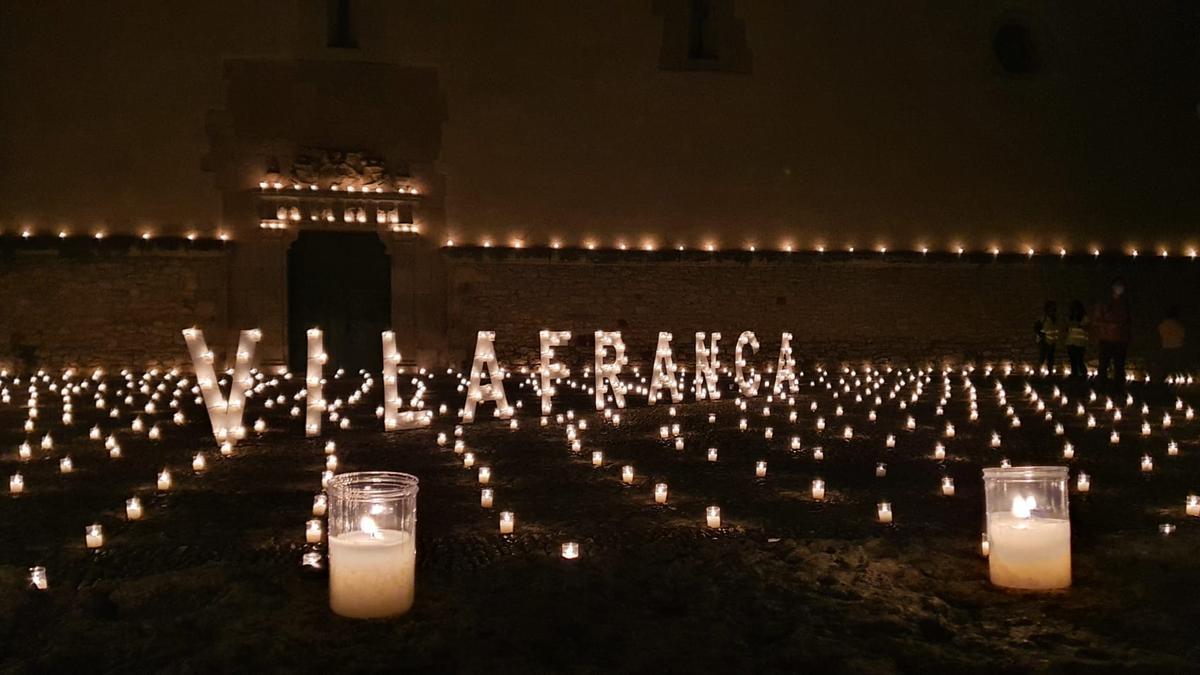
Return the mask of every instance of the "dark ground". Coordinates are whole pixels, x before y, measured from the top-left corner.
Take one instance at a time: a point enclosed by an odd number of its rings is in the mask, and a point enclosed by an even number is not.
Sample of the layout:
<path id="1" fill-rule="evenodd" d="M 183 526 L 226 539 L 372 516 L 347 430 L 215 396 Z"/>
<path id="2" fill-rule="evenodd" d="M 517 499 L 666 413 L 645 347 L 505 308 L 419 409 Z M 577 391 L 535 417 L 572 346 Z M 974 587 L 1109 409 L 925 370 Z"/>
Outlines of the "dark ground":
<path id="1" fill-rule="evenodd" d="M 1101 424 L 1089 432 L 1070 407 L 1051 405 L 1078 450 L 1072 466 L 1094 476 L 1091 494 L 1072 493 L 1075 587 L 1065 592 L 1033 596 L 993 588 L 978 549 L 983 516 L 981 468 L 1000 462 L 1060 464 L 1061 441 L 1021 393 L 1023 377 L 1004 381 L 1024 426 L 1009 430 L 989 381 L 976 373 L 981 419 L 971 424 L 957 373 L 945 415 L 958 426 L 945 463 L 930 458 L 945 421 L 932 412 L 940 394 L 939 374 L 908 412 L 885 400 L 876 423 L 866 421 L 870 404 L 842 400 L 858 436 L 844 443 L 830 391 L 803 386 L 796 403 L 800 421 L 787 424 L 787 406 L 775 402 L 769 424 L 761 417 L 762 397 L 741 414 L 732 401 L 681 404 L 678 419 L 634 396 L 618 429 L 589 414 L 581 454 L 570 453 L 560 425 L 538 428 L 531 388 L 508 387 L 525 401 L 519 432 L 491 420 L 491 405 L 466 430 L 467 445 L 493 470 L 497 509 L 481 510 L 474 471 L 463 470 L 459 456 L 434 444 L 435 432 L 453 429 L 453 416 L 439 417 L 430 430 L 384 434 L 374 414 L 379 390 L 350 412 L 357 428 L 306 441 L 285 406 L 266 413 L 273 429 L 242 441 L 231 459 L 219 459 L 203 411 L 187 402 L 189 424 L 181 429 L 159 414 L 165 438 L 154 443 L 94 410 L 89 392 L 76 399 L 76 425 L 61 427 L 59 397 L 43 386 L 33 462 L 18 463 L 27 386 L 12 387 L 12 403 L 0 406 L 0 475 L 25 474 L 26 495 L 0 497 L 0 672 L 136 671 L 213 672 L 261 670 L 674 671 L 728 672 L 813 670 L 862 672 L 1129 669 L 1157 672 L 1199 670 L 1200 519 L 1184 517 L 1184 497 L 1200 486 L 1200 423 L 1173 412 L 1180 457 L 1166 457 L 1162 398 L 1152 399 L 1153 436 L 1139 436 L 1141 398 L 1125 411 L 1120 447 L 1110 446 L 1102 399 L 1089 407 Z M 417 606 L 406 618 L 372 622 L 345 621 L 328 612 L 326 578 L 302 570 L 303 536 L 329 437 L 337 440 L 341 471 L 393 469 L 420 476 Z M 97 421 L 107 433 L 118 428 L 125 457 L 115 461 L 86 433 Z M 681 453 L 657 438 L 658 426 L 680 421 L 688 448 Z M 102 522 L 107 546 L 95 555 L 84 548 L 83 527 Z M 555 410 L 587 411 L 591 400 L 564 386 Z M 140 523 L 124 521 L 124 499 L 141 494 L 148 514 Z M 163 465 L 173 468 L 176 490 L 156 496 L 153 480 Z M 496 517 L 504 508 L 517 512 L 516 536 L 497 535 Z M 50 590 L 28 591 L 28 567 L 46 565 Z M 895 526 L 875 523 L 875 503 L 885 497 L 894 504 Z M 720 504 L 726 529 L 703 528 L 704 506 Z M 580 560 L 562 561 L 558 545 L 571 538 L 582 543 Z M 189 460 L 197 449 L 209 452 L 210 471 L 193 476 Z M 812 501 L 808 484 L 817 475 L 829 483 L 827 502 Z M 670 483 L 670 505 L 653 506 L 654 481 Z M 956 478 L 957 496 L 939 495 L 943 471 Z M 636 486 L 621 486 L 620 465 L 637 466 Z M 1139 473 L 1139 457 L 1148 450 L 1156 459 L 1153 475 Z M 60 476 L 57 459 L 71 453 L 77 472 Z M 57 441 L 50 453 L 35 449 L 48 428 Z M 448 376 L 432 388 L 459 402 Z M 1002 451 L 986 447 L 994 428 L 1005 436 Z M 753 463 L 768 459 L 768 478 L 755 480 Z M 593 449 L 606 451 L 605 467 L 591 468 Z M 919 420 L 916 432 L 900 429 L 909 411 Z M 257 398 L 246 417 L 248 427 L 263 411 Z M 817 413 L 830 423 L 823 436 L 812 425 Z M 353 385 L 342 379 L 330 388 L 344 397 Z M 887 478 L 874 478 L 875 462 L 888 462 Z M 787 449 L 796 432 L 804 438 L 804 451 Z M 1171 537 L 1157 532 L 1163 521 L 1179 525 Z M 811 445 L 827 449 L 823 463 L 812 460 Z M 895 451 L 882 447 L 889 431 L 899 438 Z M 709 446 L 720 448 L 719 463 L 704 460 Z M 1178 392 L 1194 407 L 1200 399 L 1191 389 Z M 1058 381 L 1034 381 L 1043 396 Z M 751 430 L 736 429 L 744 413 Z"/>

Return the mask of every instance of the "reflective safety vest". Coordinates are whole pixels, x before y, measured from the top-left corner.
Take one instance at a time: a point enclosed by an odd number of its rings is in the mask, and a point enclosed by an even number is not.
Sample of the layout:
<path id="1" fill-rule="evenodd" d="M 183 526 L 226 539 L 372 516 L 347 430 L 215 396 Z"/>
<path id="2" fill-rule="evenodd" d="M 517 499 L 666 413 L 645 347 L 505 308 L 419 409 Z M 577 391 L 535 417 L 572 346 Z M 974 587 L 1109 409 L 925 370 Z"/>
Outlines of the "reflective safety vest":
<path id="1" fill-rule="evenodd" d="M 1066 342 L 1067 346 L 1082 347 L 1087 347 L 1089 340 L 1089 332 L 1088 319 L 1085 317 L 1082 321 L 1076 322 L 1070 322 L 1068 328 Z"/>
<path id="2" fill-rule="evenodd" d="M 1052 322 L 1048 319 L 1044 318 L 1042 320 L 1039 332 L 1041 339 L 1050 344 L 1057 344 L 1059 337 L 1059 330 L 1056 324 Z"/>

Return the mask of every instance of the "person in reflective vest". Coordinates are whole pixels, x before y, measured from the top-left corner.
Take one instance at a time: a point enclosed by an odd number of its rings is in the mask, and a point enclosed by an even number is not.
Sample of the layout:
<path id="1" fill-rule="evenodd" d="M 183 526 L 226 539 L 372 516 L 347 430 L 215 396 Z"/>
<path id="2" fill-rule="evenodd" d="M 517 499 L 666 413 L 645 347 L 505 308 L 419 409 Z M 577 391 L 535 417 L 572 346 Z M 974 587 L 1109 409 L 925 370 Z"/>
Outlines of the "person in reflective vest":
<path id="1" fill-rule="evenodd" d="M 1065 342 L 1070 362 L 1072 378 L 1087 378 L 1085 356 L 1090 337 L 1090 321 L 1087 315 L 1085 307 L 1082 301 L 1076 299 L 1071 302 L 1069 309 L 1066 339 Z"/>
<path id="2" fill-rule="evenodd" d="M 1059 330 L 1057 322 L 1057 305 L 1055 301 L 1046 301 L 1042 318 L 1035 322 L 1034 329 L 1039 351 L 1039 365 L 1043 365 L 1048 369 L 1053 369 L 1055 352 L 1059 339 Z"/>

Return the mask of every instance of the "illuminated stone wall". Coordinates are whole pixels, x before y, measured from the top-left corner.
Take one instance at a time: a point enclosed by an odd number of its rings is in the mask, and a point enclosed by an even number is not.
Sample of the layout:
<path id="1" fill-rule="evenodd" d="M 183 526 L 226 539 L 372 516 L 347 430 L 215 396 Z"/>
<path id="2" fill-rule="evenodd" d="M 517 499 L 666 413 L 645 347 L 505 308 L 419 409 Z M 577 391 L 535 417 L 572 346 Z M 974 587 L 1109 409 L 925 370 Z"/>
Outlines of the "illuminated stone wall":
<path id="1" fill-rule="evenodd" d="M 180 330 L 196 324 L 219 335 L 226 330 L 228 259 L 225 251 L 108 251 L 90 247 L 78 251 L 47 249 L 32 252 L 0 255 L 0 365 L 24 364 L 54 367 L 65 365 L 141 366 L 187 362 L 187 353 Z"/>

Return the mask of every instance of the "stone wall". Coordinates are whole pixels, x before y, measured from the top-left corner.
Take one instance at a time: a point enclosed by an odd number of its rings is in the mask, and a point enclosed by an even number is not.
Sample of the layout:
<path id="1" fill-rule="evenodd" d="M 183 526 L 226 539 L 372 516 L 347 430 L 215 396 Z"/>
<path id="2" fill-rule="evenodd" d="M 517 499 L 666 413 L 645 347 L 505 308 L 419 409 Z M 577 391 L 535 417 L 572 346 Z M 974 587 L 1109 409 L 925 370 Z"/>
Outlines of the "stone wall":
<path id="1" fill-rule="evenodd" d="M 228 250 L 158 250 L 99 246 L 94 243 L 77 251 L 67 247 L 47 247 L 0 251 L 0 364 L 23 366 L 102 365 L 141 366 L 153 364 L 169 365 L 186 362 L 187 354 L 180 332 L 185 326 L 200 325 L 221 341 L 226 327 Z"/>
<path id="2" fill-rule="evenodd" d="M 1058 300 L 1062 320 L 1072 299 L 1082 299 L 1090 309 L 1117 275 L 1126 279 L 1136 317 L 1132 356 L 1149 354 L 1156 343 L 1155 327 L 1169 305 L 1180 305 L 1186 322 L 1197 315 L 1195 289 L 1200 287 L 1200 263 L 1189 260 L 1026 257 L 823 256 L 819 255 L 585 254 L 552 251 L 541 253 L 476 249 L 447 252 L 448 306 L 452 359 L 468 360 L 475 329 L 496 330 L 498 352 L 515 364 L 536 359 L 538 329 L 572 330 L 576 334 L 569 348 L 557 350 L 564 357 L 583 363 L 591 359 L 594 329 L 622 330 L 631 360 L 648 361 L 660 330 L 673 332 L 677 352 L 690 366 L 696 330 L 720 331 L 727 364 L 740 331 L 755 330 L 765 359 L 777 357 L 781 331 L 791 331 L 797 358 L 879 359 L 892 357 L 923 361 L 932 358 L 1032 359 L 1035 350 L 1032 327 L 1046 299 Z"/>

